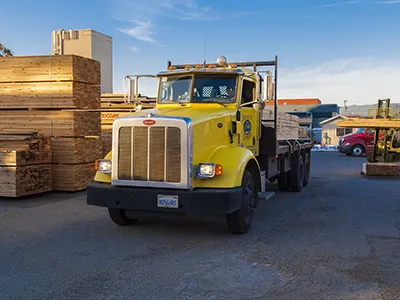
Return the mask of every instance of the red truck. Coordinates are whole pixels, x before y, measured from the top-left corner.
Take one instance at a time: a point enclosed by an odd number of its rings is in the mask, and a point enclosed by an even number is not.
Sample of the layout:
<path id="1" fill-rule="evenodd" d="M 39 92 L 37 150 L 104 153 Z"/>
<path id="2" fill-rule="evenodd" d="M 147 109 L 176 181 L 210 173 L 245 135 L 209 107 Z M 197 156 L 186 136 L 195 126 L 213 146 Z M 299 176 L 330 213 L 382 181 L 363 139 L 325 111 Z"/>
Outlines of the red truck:
<path id="1" fill-rule="evenodd" d="M 358 128 L 354 133 L 348 134 L 340 137 L 338 144 L 338 150 L 340 153 L 344 153 L 349 156 L 354 156 L 359 157 L 365 154 L 366 152 L 373 151 L 374 143 L 374 132 L 372 129 L 364 128 Z"/>

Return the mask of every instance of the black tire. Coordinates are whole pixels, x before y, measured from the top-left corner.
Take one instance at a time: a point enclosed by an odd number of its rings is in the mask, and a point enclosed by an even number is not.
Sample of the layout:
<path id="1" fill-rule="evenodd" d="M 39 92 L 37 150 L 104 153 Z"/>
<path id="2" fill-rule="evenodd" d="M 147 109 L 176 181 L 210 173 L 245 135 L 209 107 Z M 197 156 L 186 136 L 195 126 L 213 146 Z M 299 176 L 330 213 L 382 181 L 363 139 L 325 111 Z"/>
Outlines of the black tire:
<path id="1" fill-rule="evenodd" d="M 116 224 L 122 226 L 131 225 L 135 224 L 140 220 L 136 219 L 127 218 L 125 210 L 112 208 L 108 208 L 109 215 L 112 221 Z"/>
<path id="2" fill-rule="evenodd" d="M 249 170 L 245 170 L 242 181 L 241 205 L 240 209 L 232 213 L 226 214 L 226 220 L 227 226 L 230 232 L 234 234 L 243 234 L 247 233 L 251 225 L 255 204 L 257 195 L 255 178 Z"/>
<path id="3" fill-rule="evenodd" d="M 289 172 L 287 172 L 278 175 L 278 186 L 280 191 L 288 191 L 290 190 L 289 177 Z"/>
<path id="4" fill-rule="evenodd" d="M 361 157 L 365 152 L 364 147 L 361 145 L 356 145 L 352 147 L 352 156 L 359 157 Z"/>
<path id="5" fill-rule="evenodd" d="M 297 156 L 292 158 L 292 164 L 290 172 L 289 179 L 290 187 L 292 192 L 299 192 L 302 190 L 304 179 L 304 166 L 303 159 L 301 155 L 297 155 Z"/>
<path id="6" fill-rule="evenodd" d="M 306 153 L 304 157 L 304 170 L 303 187 L 304 187 L 308 186 L 310 175 L 310 154 L 308 153 Z"/>

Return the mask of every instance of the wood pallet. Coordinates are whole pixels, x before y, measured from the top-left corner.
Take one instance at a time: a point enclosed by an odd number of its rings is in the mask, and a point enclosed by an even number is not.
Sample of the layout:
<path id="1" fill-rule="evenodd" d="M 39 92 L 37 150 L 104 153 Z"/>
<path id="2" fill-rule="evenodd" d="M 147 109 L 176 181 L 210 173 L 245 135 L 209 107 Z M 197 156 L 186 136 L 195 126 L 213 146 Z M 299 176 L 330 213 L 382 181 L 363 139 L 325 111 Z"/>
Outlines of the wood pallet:
<path id="1" fill-rule="evenodd" d="M 73 81 L 87 83 L 96 85 L 100 85 L 101 81 L 100 76 L 100 62 L 95 60 L 75 55 L 51 55 L 47 56 L 26 56 L 0 57 L 0 83 L 21 82 L 39 82 L 62 81 Z"/>
<path id="2" fill-rule="evenodd" d="M 27 83 L 0 83 L 0 109 L 38 108 L 63 108 L 100 109 L 100 86 L 77 82 L 29 82 Z"/>
<path id="3" fill-rule="evenodd" d="M 56 110 L 52 111 L 40 110 L 29 110 L 7 111 L 0 111 L 0 134 L 9 134 L 13 133 L 17 134 L 24 133 L 36 132 L 47 136 L 58 137 L 100 136 L 100 113 L 95 111 L 73 110 L 66 110 L 62 111 Z"/>
<path id="4" fill-rule="evenodd" d="M 86 189 L 88 183 L 92 182 L 94 178 L 96 172 L 94 163 L 89 163 L 85 164 L 76 164 L 72 165 L 58 164 L 52 164 L 52 186 L 53 190 L 58 191 L 78 191 Z"/>
<path id="5" fill-rule="evenodd" d="M 53 138 L 52 140 L 53 156 L 52 160 L 54 164 L 71 164 L 92 163 L 98 159 L 102 159 L 102 140 L 98 137 L 94 137 L 90 138 Z"/>
<path id="6" fill-rule="evenodd" d="M 18 197 L 36 194 L 51 191 L 52 189 L 52 179 L 51 164 L 43 164 L 41 165 L 36 165 L 12 167 L 2 166 L 0 168 L 0 197 Z"/>

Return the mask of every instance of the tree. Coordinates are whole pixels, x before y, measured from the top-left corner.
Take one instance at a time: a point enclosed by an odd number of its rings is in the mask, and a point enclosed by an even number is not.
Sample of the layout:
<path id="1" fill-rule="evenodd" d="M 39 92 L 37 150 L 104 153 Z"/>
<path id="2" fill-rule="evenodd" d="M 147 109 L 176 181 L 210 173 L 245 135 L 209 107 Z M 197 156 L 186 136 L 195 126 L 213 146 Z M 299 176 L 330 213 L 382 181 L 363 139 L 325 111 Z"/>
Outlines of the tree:
<path id="1" fill-rule="evenodd" d="M 5 56 L 13 56 L 13 51 L 7 48 L 1 43 L 0 44 L 0 57 Z"/>

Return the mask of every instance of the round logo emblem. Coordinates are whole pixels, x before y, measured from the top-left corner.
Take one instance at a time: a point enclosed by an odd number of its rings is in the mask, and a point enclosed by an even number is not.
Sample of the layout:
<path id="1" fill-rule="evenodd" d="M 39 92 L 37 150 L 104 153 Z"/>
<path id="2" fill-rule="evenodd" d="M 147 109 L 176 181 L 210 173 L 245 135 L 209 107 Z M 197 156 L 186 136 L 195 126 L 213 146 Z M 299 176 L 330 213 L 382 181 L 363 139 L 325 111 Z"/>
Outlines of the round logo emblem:
<path id="1" fill-rule="evenodd" d="M 251 122 L 248 120 L 247 119 L 244 123 L 244 132 L 245 134 L 249 134 L 251 131 Z"/>

